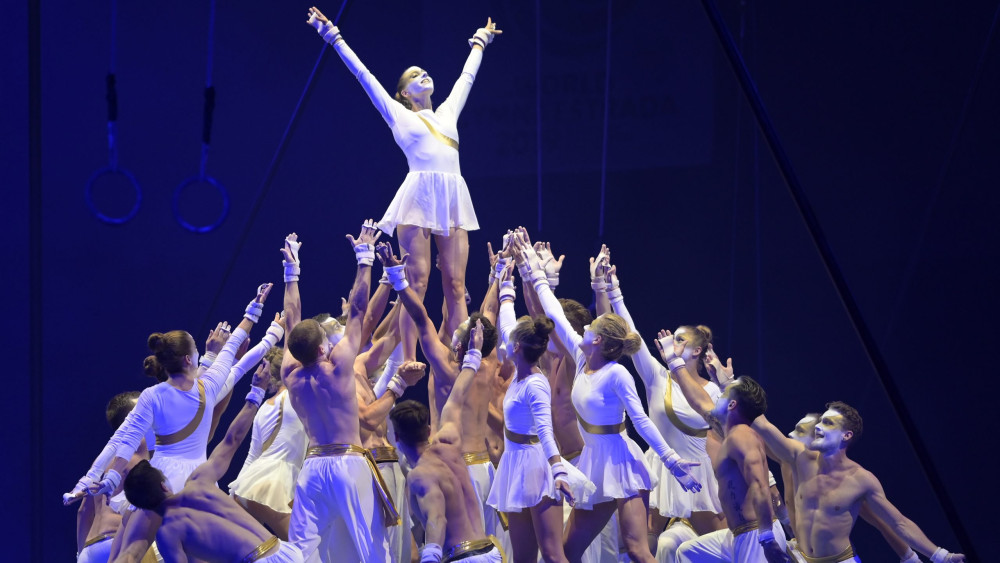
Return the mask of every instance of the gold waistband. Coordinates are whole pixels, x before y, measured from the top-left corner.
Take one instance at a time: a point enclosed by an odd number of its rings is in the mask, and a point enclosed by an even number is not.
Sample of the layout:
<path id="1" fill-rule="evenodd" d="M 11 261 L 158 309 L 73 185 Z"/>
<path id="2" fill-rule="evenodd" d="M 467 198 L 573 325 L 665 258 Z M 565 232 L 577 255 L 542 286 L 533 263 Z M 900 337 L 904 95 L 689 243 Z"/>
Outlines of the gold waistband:
<path id="1" fill-rule="evenodd" d="M 484 451 L 463 453 L 462 456 L 467 466 L 468 465 L 474 465 L 490 461 L 489 452 L 485 450 Z"/>
<path id="2" fill-rule="evenodd" d="M 447 563 L 480 554 L 487 553 L 495 548 L 500 552 L 503 559 L 503 552 L 496 538 L 491 535 L 484 539 L 460 542 L 448 549 L 441 563 Z"/>
<path id="3" fill-rule="evenodd" d="M 112 539 L 115 537 L 115 533 L 106 533 L 93 537 L 89 539 L 84 543 L 83 548 L 85 548 L 108 539 Z"/>
<path id="4" fill-rule="evenodd" d="M 364 457 L 367 462 L 380 497 L 383 514 L 386 526 L 393 526 L 401 524 L 401 519 L 395 506 L 389 489 L 377 467 L 376 463 L 371 451 L 353 444 L 327 444 L 308 448 L 306 458 L 348 455 L 358 455 Z"/>
<path id="5" fill-rule="evenodd" d="M 204 381 L 199 378 L 197 382 L 199 398 L 199 404 L 198 409 L 190 422 L 183 428 L 169 435 L 155 435 L 155 443 L 157 446 L 166 445 L 171 445 L 182 441 L 194 433 L 200 425 L 204 417 L 206 406 L 206 399 Z"/>
<path id="6" fill-rule="evenodd" d="M 280 541 L 277 536 L 273 536 L 262 543 L 248 554 L 241 560 L 241 563 L 252 563 L 260 559 L 269 551 L 280 543 Z"/>
<path id="7" fill-rule="evenodd" d="M 731 529 L 732 533 L 734 537 L 757 530 L 760 526 L 759 520 L 752 520 Z"/>
<path id="8" fill-rule="evenodd" d="M 399 457 L 395 448 L 391 446 L 381 446 L 379 447 L 371 448 L 370 451 L 376 462 L 376 463 L 391 462 L 399 462 Z"/>
<path id="9" fill-rule="evenodd" d="M 665 529 L 669 529 L 675 522 L 679 522 L 684 525 L 685 525 L 693 530 L 693 526 L 687 518 L 676 517 L 672 517 L 669 521 Z"/>
<path id="10" fill-rule="evenodd" d="M 819 557 L 820 558 L 809 557 L 800 551 L 800 553 L 807 562 L 808 563 L 836 563 L 850 560 L 854 558 L 853 547 L 849 545 L 844 551 L 839 554 L 833 556 Z"/>
<path id="11" fill-rule="evenodd" d="M 504 436 L 510 441 L 514 443 L 526 445 L 537 444 L 541 443 L 537 435 L 516 433 L 504 427 Z"/>
<path id="12" fill-rule="evenodd" d="M 621 423 L 609 425 L 594 425 L 587 422 L 577 413 L 578 422 L 585 431 L 591 434 L 618 434 L 625 430 L 625 423 L 623 420 Z"/>
<path id="13" fill-rule="evenodd" d="M 564 453 L 560 455 L 563 459 L 567 461 L 571 461 L 575 459 L 582 453 L 582 449 L 578 449 L 580 450 L 576 450 Z"/>

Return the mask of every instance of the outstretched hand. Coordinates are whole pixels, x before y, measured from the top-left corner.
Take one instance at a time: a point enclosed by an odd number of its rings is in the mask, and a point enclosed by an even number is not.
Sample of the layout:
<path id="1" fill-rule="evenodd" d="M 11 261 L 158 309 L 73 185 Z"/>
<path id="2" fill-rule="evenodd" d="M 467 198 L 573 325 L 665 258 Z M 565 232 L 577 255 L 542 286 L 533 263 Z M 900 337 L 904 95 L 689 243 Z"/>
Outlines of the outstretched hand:
<path id="1" fill-rule="evenodd" d="M 219 353 L 224 346 L 230 335 L 230 327 L 228 323 L 225 321 L 218 323 L 216 328 L 211 330 L 207 339 L 205 347 L 206 353 Z"/>
<path id="2" fill-rule="evenodd" d="M 606 245 L 602 244 L 601 250 L 596 257 L 592 257 L 589 259 L 591 279 L 594 280 L 605 275 L 605 264 L 609 262 L 610 258 L 610 251 Z"/>
<path id="3" fill-rule="evenodd" d="M 360 244 L 374 244 L 382 234 L 382 232 L 378 227 L 376 222 L 372 219 L 368 219 L 363 222 L 361 231 L 358 238 L 356 239 L 350 234 L 345 235 L 351 244 L 352 248 Z"/>
<path id="4" fill-rule="evenodd" d="M 483 338 L 484 328 L 481 319 L 477 319 L 475 326 L 471 327 L 470 338 L 470 349 L 481 350 L 483 345 Z"/>
<path id="5" fill-rule="evenodd" d="M 665 364 L 669 364 L 670 361 L 681 355 L 677 353 L 676 343 L 675 345 L 673 337 L 671 332 L 667 330 L 659 330 L 655 343 L 661 357 Z M 684 344 L 682 341 L 680 353 L 683 353 Z"/>
<path id="6" fill-rule="evenodd" d="M 297 234 L 293 232 L 286 236 L 285 242 L 283 247 L 281 250 L 284 261 L 288 263 L 299 263 L 298 253 L 302 243 L 298 241 Z"/>
<path id="7" fill-rule="evenodd" d="M 712 371 L 720 387 L 734 378 L 734 370 L 732 362 L 732 358 L 727 358 L 727 363 L 723 365 L 715 351 L 712 344 L 708 344 L 708 348 L 705 354 L 705 359 L 709 364 Z"/>
<path id="8" fill-rule="evenodd" d="M 492 35 L 490 36 L 500 35 L 504 32 L 496 28 L 496 23 L 492 21 L 491 17 L 488 17 L 487 23 L 484 29 Z M 490 42 L 492 42 L 492 38 L 491 36 Z"/>
<path id="9" fill-rule="evenodd" d="M 669 469 L 671 473 L 679 483 L 685 491 L 695 492 L 696 493 L 700 491 L 702 487 L 701 483 L 691 475 L 690 471 L 694 467 L 700 466 L 700 462 L 695 462 L 681 458 L 677 460 Z"/>
<path id="10" fill-rule="evenodd" d="M 263 304 L 266 300 L 273 286 L 273 283 L 265 283 L 260 285 L 257 289 L 257 295 L 255 299 L 256 302 Z"/>
<path id="11" fill-rule="evenodd" d="M 270 380 L 270 375 L 267 362 L 261 362 L 258 366 L 253 375 L 251 383 L 252 386 L 266 389 Z"/>
<path id="12" fill-rule="evenodd" d="M 376 253 L 383 267 L 390 267 L 402 265 L 405 265 L 409 257 L 409 254 L 404 255 L 401 260 L 393 254 L 391 243 L 387 242 L 381 242 L 376 247 Z"/>

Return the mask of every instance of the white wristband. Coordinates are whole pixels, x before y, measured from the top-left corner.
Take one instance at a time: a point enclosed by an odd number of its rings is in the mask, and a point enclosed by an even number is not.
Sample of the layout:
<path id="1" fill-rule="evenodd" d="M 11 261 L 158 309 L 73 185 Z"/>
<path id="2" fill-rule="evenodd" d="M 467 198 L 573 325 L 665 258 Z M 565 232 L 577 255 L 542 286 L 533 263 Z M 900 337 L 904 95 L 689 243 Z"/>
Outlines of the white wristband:
<path id="1" fill-rule="evenodd" d="M 434 543 L 426 543 L 420 550 L 421 557 L 420 562 L 423 563 L 438 563 L 442 561 L 443 553 L 441 546 Z"/>
<path id="2" fill-rule="evenodd" d="M 559 277 L 558 272 L 554 274 L 546 274 L 549 284 L 550 288 L 554 290 L 558 286 L 559 282 Z"/>
<path id="3" fill-rule="evenodd" d="M 117 489 L 122 480 L 122 476 L 114 469 L 109 469 L 104 478 L 104 479 L 99 482 L 99 488 L 96 493 L 98 495 L 104 494 L 109 495 Z"/>
<path id="4" fill-rule="evenodd" d="M 901 558 L 900 563 L 920 563 L 920 559 L 918 555 L 910 548 L 907 553 Z"/>
<path id="5" fill-rule="evenodd" d="M 407 384 L 397 372 L 390 379 L 387 385 L 387 389 L 395 394 L 397 398 L 403 397 L 402 396 L 408 386 Z"/>
<path id="6" fill-rule="evenodd" d="M 217 352 L 207 352 L 199 359 L 199 365 L 205 368 L 209 368 L 215 360 L 217 356 Z"/>
<path id="7" fill-rule="evenodd" d="M 251 386 L 251 390 L 246 397 L 246 401 L 254 404 L 259 407 L 263 401 L 265 394 L 265 389 L 255 386 Z"/>
<path id="8" fill-rule="evenodd" d="M 402 291 L 408 287 L 408 283 L 406 279 L 405 266 L 401 264 L 396 266 L 389 266 L 384 269 L 392 286 L 397 293 Z"/>
<path id="9" fill-rule="evenodd" d="M 272 348 L 279 341 L 282 339 L 284 333 L 284 329 L 277 321 L 272 321 L 269 327 L 266 332 L 265 338 L 269 337 L 273 337 L 273 342 L 271 342 Z"/>
<path id="10" fill-rule="evenodd" d="M 607 291 L 607 295 L 610 303 L 618 303 L 623 301 L 622 293 L 619 287 L 615 287 Z"/>
<path id="11" fill-rule="evenodd" d="M 553 481 L 558 480 L 566 480 L 568 473 L 564 467 L 562 460 L 551 465 L 551 470 L 553 477 Z"/>
<path id="12" fill-rule="evenodd" d="M 381 277 L 378 282 L 380 284 L 391 285 L 386 271 L 383 268 L 383 273 Z"/>
<path id="13" fill-rule="evenodd" d="M 592 279 L 591 286 L 593 291 L 598 293 L 605 292 L 607 285 L 605 281 L 601 278 Z"/>
<path id="14" fill-rule="evenodd" d="M 505 280 L 501 285 L 499 292 L 499 301 L 502 303 L 506 298 L 512 301 L 516 301 L 516 290 L 514 284 L 512 280 Z"/>
<path id="15" fill-rule="evenodd" d="M 931 561 L 934 563 L 942 563 L 948 560 L 950 553 L 942 547 L 938 547 L 931 556 Z"/>
<path id="16" fill-rule="evenodd" d="M 672 372 L 681 368 L 685 366 L 686 364 L 685 360 L 679 357 L 676 357 L 668 362 L 668 367 L 670 370 Z"/>
<path id="17" fill-rule="evenodd" d="M 364 265 L 371 266 L 374 262 L 375 258 L 374 245 L 369 243 L 360 243 L 354 246 L 357 262 L 360 265 Z"/>
<path id="18" fill-rule="evenodd" d="M 333 22 L 327 22 L 317 29 L 318 33 L 320 34 L 324 41 L 332 45 L 339 39 L 342 39 L 338 28 L 331 23 Z"/>
<path id="19" fill-rule="evenodd" d="M 461 369 L 472 369 L 474 372 L 478 372 L 482 359 L 482 354 L 480 350 L 475 349 L 471 349 L 466 352 Z"/>
<path id="20" fill-rule="evenodd" d="M 298 262 L 283 262 L 284 270 L 284 282 L 296 282 L 299 280 L 300 270 L 300 266 Z"/>
<path id="21" fill-rule="evenodd" d="M 674 450 L 670 450 L 668 454 L 662 457 L 661 460 L 668 469 L 668 470 L 672 470 L 682 458 Z"/>
<path id="22" fill-rule="evenodd" d="M 259 321 L 261 314 L 263 310 L 263 303 L 258 302 L 255 300 L 246 306 L 244 318 L 248 319 L 255 324 Z"/>
<path id="23" fill-rule="evenodd" d="M 484 50 L 488 44 L 492 42 L 493 36 L 491 33 L 484 28 L 480 28 L 475 33 L 468 41 L 470 48 L 477 44 L 479 44 Z"/>

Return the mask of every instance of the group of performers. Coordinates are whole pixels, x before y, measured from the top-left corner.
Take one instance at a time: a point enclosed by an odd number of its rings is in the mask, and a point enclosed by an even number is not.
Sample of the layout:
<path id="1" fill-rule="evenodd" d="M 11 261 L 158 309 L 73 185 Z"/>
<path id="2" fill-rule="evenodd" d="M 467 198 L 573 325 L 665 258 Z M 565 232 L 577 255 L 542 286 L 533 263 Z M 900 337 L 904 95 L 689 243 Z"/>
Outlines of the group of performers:
<path id="1" fill-rule="evenodd" d="M 432 107 L 433 81 L 421 67 L 408 68 L 390 97 L 323 14 L 312 7 L 307 21 L 331 44 L 378 109 L 408 161 L 409 172 L 381 222 L 365 221 L 357 238 L 347 235 L 358 264 L 352 290 L 339 310 L 305 318 L 299 290 L 301 240 L 292 232 L 282 245 L 284 300 L 259 343 L 250 348 L 249 332 L 260 319 L 272 285 L 261 284 L 236 328 L 222 321 L 209 335 L 202 356 L 192 335 L 181 330 L 149 335 L 145 371 L 160 382 L 139 393 L 121 393 L 108 402 L 107 415 L 114 434 L 63 503 L 81 502 L 77 521 L 78 561 L 408 562 L 660 561 L 815 562 L 859 561 L 848 538 L 858 515 L 879 528 L 903 562 L 919 561 L 917 551 L 936 562 L 965 560 L 934 544 L 887 500 L 878 479 L 846 455 L 863 431 L 860 413 L 840 401 L 802 419 L 787 437 L 766 419 L 766 393 L 750 376 L 735 377 L 731 360 L 723 364 L 713 349 L 711 329 L 688 325 L 656 334 L 657 358 L 637 333 L 607 247 L 589 261 L 596 311 L 555 295 L 562 263 L 547 242 L 532 242 L 523 227 L 509 231 L 491 261 L 489 290 L 471 316 L 465 282 L 469 232 L 479 227 L 459 165 L 457 122 L 487 47 L 500 32 L 492 20 L 474 33 L 464 70 L 444 103 Z M 252 370 L 251 389 L 224 437 L 209 455 L 207 447 L 240 379 Z M 435 326 L 423 302 L 431 267 L 433 237 L 444 286 L 442 321 Z M 228 494 L 218 485 L 248 432 L 251 449 Z M 649 413 L 643 408 L 634 378 L 618 360 L 630 356 L 645 389 Z M 426 376 L 429 404 L 400 398 Z M 767 467 L 768 456 L 780 464 L 785 490 L 781 496 Z M 626 432 L 625 414 L 650 448 L 644 453 Z M 517 318 L 515 269 L 528 315 Z M 384 233 L 397 236 L 399 255 L 379 237 Z M 377 258 L 383 275 L 372 292 L 371 275 Z M 418 342 L 426 364 L 416 360 Z"/>

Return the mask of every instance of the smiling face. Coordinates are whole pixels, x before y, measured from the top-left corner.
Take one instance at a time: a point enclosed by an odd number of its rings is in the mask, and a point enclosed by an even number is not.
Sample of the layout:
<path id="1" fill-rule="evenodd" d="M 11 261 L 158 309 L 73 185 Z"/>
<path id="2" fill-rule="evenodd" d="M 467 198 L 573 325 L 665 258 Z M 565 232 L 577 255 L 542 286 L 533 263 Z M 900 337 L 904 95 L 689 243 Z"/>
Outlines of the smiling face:
<path id="1" fill-rule="evenodd" d="M 434 90 L 433 81 L 426 71 L 419 67 L 414 66 L 407 69 L 404 72 L 400 80 L 400 86 L 398 90 L 401 94 L 409 98 L 418 97 L 432 94 Z"/>
<path id="2" fill-rule="evenodd" d="M 843 415 L 834 409 L 829 409 L 822 414 L 813 431 L 813 439 L 808 445 L 809 449 L 826 453 L 847 447 L 847 441 L 853 437 L 853 432 L 845 429 L 845 419 Z"/>
<path id="3" fill-rule="evenodd" d="M 789 437 L 807 446 L 813 441 L 814 435 L 814 428 L 818 422 L 820 416 L 811 414 L 805 416 L 797 422 L 795 428 L 787 434 Z"/>

